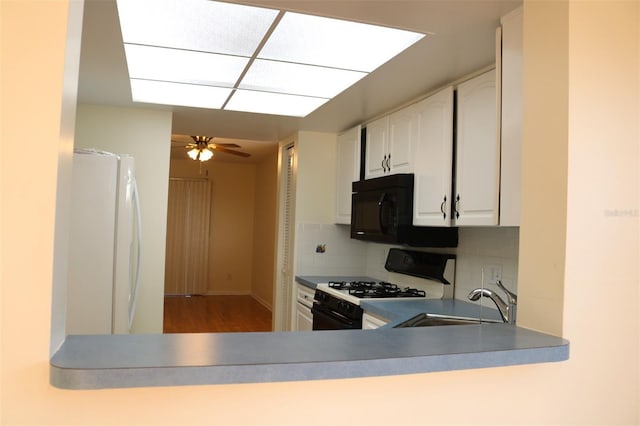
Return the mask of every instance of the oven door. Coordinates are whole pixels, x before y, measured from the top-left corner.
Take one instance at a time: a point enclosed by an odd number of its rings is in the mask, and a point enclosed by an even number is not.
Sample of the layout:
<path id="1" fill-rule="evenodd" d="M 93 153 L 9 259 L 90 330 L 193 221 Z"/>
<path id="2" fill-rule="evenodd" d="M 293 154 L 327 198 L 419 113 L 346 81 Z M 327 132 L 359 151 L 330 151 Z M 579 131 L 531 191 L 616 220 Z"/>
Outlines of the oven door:
<path id="1" fill-rule="evenodd" d="M 331 330 L 354 329 L 362 329 L 362 318 L 358 319 L 347 318 L 339 313 L 324 307 L 318 303 L 315 302 L 311 310 L 313 317 L 312 330 Z"/>

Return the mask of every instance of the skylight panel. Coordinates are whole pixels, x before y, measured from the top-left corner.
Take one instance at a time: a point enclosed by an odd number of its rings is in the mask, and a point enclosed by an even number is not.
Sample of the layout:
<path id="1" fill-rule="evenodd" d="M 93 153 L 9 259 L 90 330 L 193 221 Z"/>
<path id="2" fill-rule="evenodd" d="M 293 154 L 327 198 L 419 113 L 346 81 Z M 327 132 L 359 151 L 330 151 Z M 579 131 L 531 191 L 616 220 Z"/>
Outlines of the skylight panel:
<path id="1" fill-rule="evenodd" d="M 158 46 L 244 56 L 252 56 L 279 12 L 275 10 L 206 0 L 155 0 L 151 1 L 131 0 L 117 0 L 118 12 L 122 31 L 123 41 L 127 43 Z"/>
<path id="2" fill-rule="evenodd" d="M 233 89 L 196 85 L 157 81 L 132 79 L 131 83 L 132 97 L 134 102 L 139 102 L 160 104 L 182 106 L 217 109 L 221 108 Z"/>
<path id="3" fill-rule="evenodd" d="M 255 60 L 245 76 L 239 86 L 241 88 L 290 94 L 304 95 L 317 97 L 332 98 L 368 74 L 366 73 L 330 68 L 263 60 Z"/>
<path id="4" fill-rule="evenodd" d="M 259 54 L 259 58 L 278 60 L 369 72 L 372 71 L 424 37 L 423 34 L 366 24 L 287 12 L 283 17 Z"/>
<path id="5" fill-rule="evenodd" d="M 163 48 L 125 44 L 125 50 L 130 79 L 139 79 L 158 80 L 229 87 L 233 87 L 248 63 L 248 58 L 191 51 Z"/>
<path id="6" fill-rule="evenodd" d="M 359 23 L 210 0 L 116 0 L 134 101 L 160 104 L 241 111 L 281 115 L 305 116 L 351 86 L 381 65 L 422 38 L 423 34 Z"/>
<path id="7" fill-rule="evenodd" d="M 276 93 L 263 92 L 237 89 L 224 109 L 230 110 L 257 113 L 290 116 L 304 117 L 328 101 L 328 99 L 300 96 Z"/>

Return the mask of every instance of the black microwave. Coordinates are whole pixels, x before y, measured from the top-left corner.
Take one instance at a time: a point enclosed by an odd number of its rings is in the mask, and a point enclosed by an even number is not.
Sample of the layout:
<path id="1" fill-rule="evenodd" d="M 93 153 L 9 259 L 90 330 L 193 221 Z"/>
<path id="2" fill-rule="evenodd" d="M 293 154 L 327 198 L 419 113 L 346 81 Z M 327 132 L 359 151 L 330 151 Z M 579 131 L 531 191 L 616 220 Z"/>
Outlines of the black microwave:
<path id="1" fill-rule="evenodd" d="M 458 230 L 454 227 L 417 227 L 412 224 L 413 212 L 414 174 L 394 174 L 372 179 L 361 180 L 352 184 L 351 238 L 368 241 L 391 244 L 403 244 L 422 247 L 456 247 L 458 242 Z"/>

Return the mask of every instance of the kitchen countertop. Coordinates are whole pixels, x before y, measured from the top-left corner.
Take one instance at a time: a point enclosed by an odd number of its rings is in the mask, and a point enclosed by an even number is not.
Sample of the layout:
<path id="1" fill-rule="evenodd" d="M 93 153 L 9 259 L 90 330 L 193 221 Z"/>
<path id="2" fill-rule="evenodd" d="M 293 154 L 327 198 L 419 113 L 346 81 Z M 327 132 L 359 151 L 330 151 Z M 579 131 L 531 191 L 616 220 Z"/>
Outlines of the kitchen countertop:
<path id="1" fill-rule="evenodd" d="M 427 299 L 419 298 L 384 300 L 378 300 L 373 298 L 360 300 L 360 305 L 365 312 L 375 314 L 389 320 L 389 324 L 384 327 L 391 327 L 418 314 L 426 312 L 433 314 L 447 315 L 492 320 L 501 320 L 499 312 L 493 308 L 455 299 Z M 317 284 L 333 281 L 376 280 L 372 278 L 363 277 L 311 276 L 297 276 L 295 281 L 315 290 Z"/>
<path id="2" fill-rule="evenodd" d="M 68 389 L 88 389 L 267 382 L 347 378 L 409 374 L 563 361 L 569 359 L 569 342 L 564 339 L 508 324 L 480 324 L 474 325 L 442 327 L 386 328 L 365 331 L 353 330 L 258 333 L 213 333 L 122 335 L 69 335 L 50 361 L 50 383 L 56 387 Z"/>

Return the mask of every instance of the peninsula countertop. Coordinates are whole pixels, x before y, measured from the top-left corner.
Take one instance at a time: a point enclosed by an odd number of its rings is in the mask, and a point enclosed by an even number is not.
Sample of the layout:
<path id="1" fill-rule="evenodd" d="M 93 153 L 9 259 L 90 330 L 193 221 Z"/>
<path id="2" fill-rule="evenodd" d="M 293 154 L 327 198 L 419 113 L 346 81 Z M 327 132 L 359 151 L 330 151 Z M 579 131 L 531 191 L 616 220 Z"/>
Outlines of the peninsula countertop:
<path id="1" fill-rule="evenodd" d="M 569 359 L 569 342 L 562 338 L 507 324 L 478 324 L 472 325 L 442 327 L 390 328 L 363 331 L 353 330 L 289 332 L 239 333 L 152 334 L 142 335 L 69 335 L 50 360 L 50 382 L 56 387 L 68 389 L 86 389 L 269 382 L 365 377 L 433 372 L 563 361 Z"/>

